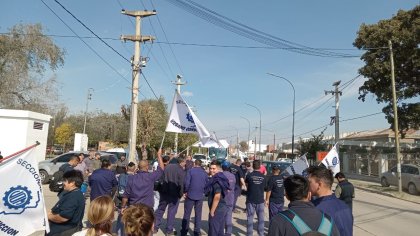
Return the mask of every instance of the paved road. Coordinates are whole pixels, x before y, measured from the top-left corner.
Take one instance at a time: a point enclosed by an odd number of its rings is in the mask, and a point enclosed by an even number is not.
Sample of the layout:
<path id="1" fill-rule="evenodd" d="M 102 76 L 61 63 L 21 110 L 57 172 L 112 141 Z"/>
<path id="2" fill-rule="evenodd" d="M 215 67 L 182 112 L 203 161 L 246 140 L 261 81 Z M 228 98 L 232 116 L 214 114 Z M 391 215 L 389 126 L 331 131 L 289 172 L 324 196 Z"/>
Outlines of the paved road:
<path id="1" fill-rule="evenodd" d="M 354 202 L 354 215 L 355 219 L 354 226 L 354 235 L 379 235 L 383 236 L 402 235 L 406 236 L 413 235 L 420 235 L 420 205 L 416 203 L 405 201 L 395 198 L 361 190 L 356 190 L 356 198 Z"/>
<path id="2" fill-rule="evenodd" d="M 355 220 L 354 229 L 354 236 L 368 236 L 372 235 L 389 236 L 399 235 L 403 236 L 420 235 L 420 196 L 410 196 L 411 202 L 383 195 L 383 189 L 371 183 L 358 181 L 354 181 L 355 186 L 363 187 L 363 189 L 359 188 L 356 189 L 356 197 L 353 206 Z M 233 231 L 234 235 L 246 235 L 246 213 L 239 214 L 233 214 L 233 222 L 234 226 Z M 57 200 L 56 194 L 49 191 L 47 185 L 44 185 L 44 196 L 46 200 L 46 206 L 48 210 L 54 205 Z M 203 216 L 202 232 L 205 236 L 208 228 L 208 209 L 206 201 L 203 208 Z M 177 215 L 176 226 L 177 230 L 180 230 L 181 221 L 183 214 L 183 202 L 181 202 Z M 241 210 L 245 205 L 245 199 L 242 195 L 238 200 Z M 268 226 L 268 212 L 266 212 L 266 233 Z M 160 230 L 157 235 L 164 235 Z M 164 220 L 162 228 L 166 225 Z M 44 235 L 42 234 L 33 234 L 36 235 Z"/>

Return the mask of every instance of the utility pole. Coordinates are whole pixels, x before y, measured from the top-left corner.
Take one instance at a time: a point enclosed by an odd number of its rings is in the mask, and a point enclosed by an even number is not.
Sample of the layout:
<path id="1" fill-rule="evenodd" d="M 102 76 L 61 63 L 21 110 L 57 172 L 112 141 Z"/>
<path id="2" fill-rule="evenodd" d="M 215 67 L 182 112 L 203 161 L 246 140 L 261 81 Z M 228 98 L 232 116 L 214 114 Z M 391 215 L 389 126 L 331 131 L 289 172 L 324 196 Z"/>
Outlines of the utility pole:
<path id="1" fill-rule="evenodd" d="M 135 50 L 134 57 L 132 61 L 132 91 L 131 110 L 130 114 L 129 149 L 129 162 L 135 162 L 136 150 L 137 128 L 138 104 L 139 82 L 139 76 L 141 72 L 141 67 L 145 66 L 143 58 L 140 57 L 140 42 L 154 40 L 154 37 L 150 36 L 141 36 L 141 18 L 146 17 L 153 15 L 156 15 L 156 11 L 130 11 L 122 10 L 121 13 L 126 15 L 131 16 L 136 18 L 136 28 L 135 30 L 136 34 L 127 36 L 121 35 L 121 39 L 125 41 L 128 40 L 133 41 L 135 46 Z"/>
<path id="2" fill-rule="evenodd" d="M 275 161 L 275 157 L 274 157 L 276 149 L 276 136 L 274 132 L 274 140 L 273 155 L 273 161 Z"/>
<path id="3" fill-rule="evenodd" d="M 85 134 L 86 128 L 87 117 L 88 107 L 89 100 L 93 99 L 92 98 L 92 94 L 93 88 L 89 88 L 87 94 L 87 98 L 85 112 L 84 123 L 83 130 L 83 134 Z"/>
<path id="4" fill-rule="evenodd" d="M 388 42 L 390 52 L 391 70 L 392 93 L 393 99 L 393 103 L 394 123 L 395 145 L 397 161 L 397 168 L 398 190 L 400 194 L 402 191 L 401 167 L 400 149 L 399 136 L 398 116 L 397 107 L 396 87 L 395 84 L 395 76 L 394 63 L 393 54 L 392 43 L 390 39 Z"/>
<path id="5" fill-rule="evenodd" d="M 236 144 L 237 151 L 237 158 L 240 158 L 239 153 L 239 133 L 237 129 L 237 143 L 236 141 L 237 145 Z"/>
<path id="6" fill-rule="evenodd" d="M 340 97 L 342 94 L 341 90 L 340 92 L 338 86 L 340 85 L 341 81 L 337 81 L 333 83 L 333 86 L 335 86 L 335 90 L 333 91 L 325 91 L 325 95 L 330 94 L 335 95 L 335 115 L 334 119 L 335 125 L 335 143 L 337 144 L 336 148 L 338 153 L 339 148 L 338 143 L 340 138 L 339 135 L 339 101 Z"/>
<path id="7" fill-rule="evenodd" d="M 181 75 L 177 75 L 177 80 L 174 82 L 172 83 L 175 84 L 177 86 L 176 90 L 180 95 L 181 91 L 181 86 L 186 84 L 186 82 L 183 82 L 181 81 L 182 77 Z M 174 148 L 174 152 L 177 153 L 178 153 L 178 133 L 175 133 Z"/>

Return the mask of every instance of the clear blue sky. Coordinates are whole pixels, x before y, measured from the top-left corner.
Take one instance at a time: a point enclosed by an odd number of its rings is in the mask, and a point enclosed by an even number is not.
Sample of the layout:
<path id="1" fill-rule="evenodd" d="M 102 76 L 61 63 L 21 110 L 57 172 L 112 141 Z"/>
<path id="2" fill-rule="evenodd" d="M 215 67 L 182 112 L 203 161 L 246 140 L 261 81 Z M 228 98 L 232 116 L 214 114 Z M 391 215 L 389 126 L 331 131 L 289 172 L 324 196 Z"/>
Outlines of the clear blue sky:
<path id="1" fill-rule="evenodd" d="M 296 91 L 296 110 L 308 104 L 314 103 L 296 114 L 295 134 L 297 138 L 302 134 L 328 123 L 334 114 L 333 99 L 328 100 L 332 95 L 324 96 L 324 90 L 331 90 L 333 82 L 339 80 L 343 83 L 357 77 L 357 70 L 364 64 L 357 58 L 335 58 L 310 56 L 279 49 L 210 47 L 173 44 L 172 49 L 164 42 L 207 45 L 230 45 L 248 47 L 267 47 L 265 45 L 225 30 L 191 14 L 165 0 L 152 1 L 116 0 L 111 1 L 95 0 L 76 0 L 68 1 L 60 0 L 62 4 L 100 37 L 117 39 L 122 34 L 134 34 L 134 19 L 120 14 L 121 5 L 128 10 L 156 9 L 159 15 L 143 19 L 142 35 L 155 35 L 158 43 L 142 45 L 142 55 L 150 58 L 144 73 L 157 96 L 163 95 L 170 105 L 175 87 L 170 83 L 176 79 L 176 74 L 181 74 L 187 82 L 181 89 L 187 102 L 197 110 L 197 115 L 210 131 L 215 131 L 218 137 L 228 137 L 228 141 L 236 141 L 236 128 L 239 132 L 240 139 L 245 140 L 248 134 L 248 123 L 239 116 L 245 116 L 251 123 L 251 137 L 255 136 L 259 118 L 257 111 L 244 103 L 255 105 L 262 111 L 262 143 L 271 143 L 275 132 L 278 142 L 290 141 L 292 121 L 290 117 L 274 122 L 292 113 L 292 89 L 285 81 L 268 76 L 267 71 L 287 78 L 294 84 Z M 360 25 L 364 23 L 373 24 L 382 19 L 389 19 L 400 9 L 408 10 L 419 4 L 418 0 L 392 1 L 373 0 L 335 1 L 280 1 L 272 0 L 258 1 L 194 0 L 198 3 L 222 15 L 258 30 L 292 42 L 315 48 L 345 49 L 332 52 L 362 55 L 352 45 Z M 121 105 L 130 103 L 131 65 L 97 39 L 84 39 L 87 43 L 122 75 L 124 79 L 102 61 L 78 38 L 54 37 L 54 42 L 66 50 L 65 64 L 55 72 L 62 87 L 61 98 L 73 113 L 83 112 L 85 106 L 87 89 L 95 88 L 89 111 L 100 110 L 117 114 Z M 47 29 L 45 34 L 75 36 L 41 1 L 2 1 L 0 9 L 0 32 L 4 33 L 12 26 L 19 23 L 40 23 Z M 377 105 L 374 97 L 370 95 L 364 103 L 357 99 L 358 88 L 365 78 L 359 78 L 343 90 L 340 107 L 342 120 L 382 111 L 382 105 Z M 341 132 L 354 131 L 389 127 L 382 114 L 361 119 L 341 123 Z M 79 36 L 94 36 L 52 0 L 44 0 L 46 4 L 68 24 Z M 126 58 L 130 58 L 134 50 L 133 43 L 114 40 L 104 40 Z M 141 99 L 155 97 L 142 77 L 140 83 Z M 327 129 L 326 134 L 334 134 L 332 126 Z M 310 133 L 301 136 L 309 137 Z"/>

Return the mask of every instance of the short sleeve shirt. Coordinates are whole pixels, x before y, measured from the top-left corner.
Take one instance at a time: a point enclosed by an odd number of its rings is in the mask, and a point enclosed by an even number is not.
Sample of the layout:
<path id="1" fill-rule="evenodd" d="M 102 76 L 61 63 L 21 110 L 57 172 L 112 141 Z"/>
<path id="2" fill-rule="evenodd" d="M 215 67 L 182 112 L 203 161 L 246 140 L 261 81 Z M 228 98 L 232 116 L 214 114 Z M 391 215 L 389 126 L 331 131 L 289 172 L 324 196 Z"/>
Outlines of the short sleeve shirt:
<path id="1" fill-rule="evenodd" d="M 240 182 L 241 184 L 240 179 L 243 178 L 244 178 L 244 174 L 241 168 L 241 167 L 234 165 L 232 165 L 230 169 L 230 171 L 234 176 L 235 174 L 236 182 L 236 187 L 240 187 Z"/>
<path id="2" fill-rule="evenodd" d="M 58 202 L 54 206 L 51 210 L 53 214 L 58 214 L 62 217 L 68 219 L 68 221 L 61 223 L 56 223 L 49 221 L 50 227 L 50 234 L 52 235 L 55 233 L 61 232 L 75 227 L 80 224 L 81 226 L 84 213 L 85 205 L 85 200 L 82 192 L 78 189 L 69 192 L 65 191 L 60 194 Z"/>
<path id="3" fill-rule="evenodd" d="M 253 172 L 247 175 L 245 181 L 248 185 L 247 190 L 248 188 L 247 194 L 246 203 L 259 204 L 264 203 L 264 191 L 266 184 L 265 176 L 260 172 L 258 171 L 253 171 Z"/>
<path id="4" fill-rule="evenodd" d="M 212 189 L 209 195 L 208 196 L 208 200 L 209 208 L 211 209 L 214 197 L 217 193 L 220 193 L 221 195 L 219 203 L 216 209 L 216 210 L 220 210 L 218 209 L 226 207 L 226 203 L 222 193 L 222 189 L 220 185 L 217 183 L 215 183 L 212 187 Z"/>
<path id="5" fill-rule="evenodd" d="M 281 175 L 274 175 L 269 178 L 267 186 L 267 191 L 271 191 L 270 200 L 270 202 L 277 203 L 275 204 L 280 204 L 284 203 L 284 177 Z"/>

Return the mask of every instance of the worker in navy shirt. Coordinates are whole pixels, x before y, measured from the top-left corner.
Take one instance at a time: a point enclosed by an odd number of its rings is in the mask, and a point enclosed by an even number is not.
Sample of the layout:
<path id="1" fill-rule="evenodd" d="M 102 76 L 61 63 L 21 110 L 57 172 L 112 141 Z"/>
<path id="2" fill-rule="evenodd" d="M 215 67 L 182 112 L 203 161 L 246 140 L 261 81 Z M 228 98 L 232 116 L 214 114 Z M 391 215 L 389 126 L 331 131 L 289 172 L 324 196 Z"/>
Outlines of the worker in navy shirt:
<path id="1" fill-rule="evenodd" d="M 114 187 L 117 187 L 118 183 L 117 178 L 116 178 L 114 173 L 110 170 L 111 168 L 111 163 L 107 160 L 103 160 L 101 164 L 101 168 L 94 171 L 93 171 L 92 175 L 90 175 L 88 180 L 90 188 L 91 188 L 90 199 L 92 201 L 97 197 L 101 196 L 106 195 L 112 196 L 112 192 Z"/>
<path id="2" fill-rule="evenodd" d="M 322 211 L 327 214 L 331 216 L 336 224 L 341 236 L 353 236 L 353 218 L 351 210 L 344 202 L 338 199 L 332 191 L 331 188 L 334 180 L 333 176 L 332 171 L 322 166 L 312 166 L 307 169 L 308 176 L 308 180 L 310 185 L 310 190 L 313 196 L 318 197 L 312 201 L 315 206 Z"/>
<path id="3" fill-rule="evenodd" d="M 211 176 L 212 176 L 205 188 L 205 191 L 208 195 L 209 217 L 208 223 L 209 225 L 208 236 L 217 236 L 224 235 L 225 222 L 227 211 L 225 196 L 227 195 L 227 190 L 234 190 L 229 188 L 229 182 L 225 175 L 222 173 L 221 164 L 215 159 L 210 165 L 209 171 Z"/>
<path id="4" fill-rule="evenodd" d="M 223 174 L 225 175 L 229 182 L 229 189 L 231 190 L 228 190 L 226 195 L 225 196 L 227 211 L 225 223 L 225 236 L 230 236 L 232 233 L 233 224 L 232 221 L 232 213 L 234 204 L 235 192 L 236 179 L 234 175 L 230 172 L 231 163 L 227 161 L 223 161 L 221 165 L 222 166 Z"/>
<path id="5" fill-rule="evenodd" d="M 83 181 L 83 176 L 81 172 L 76 170 L 71 170 L 63 173 L 64 186 L 64 190 L 59 196 L 59 200 L 54 206 L 48 214 L 48 219 L 50 228 L 50 232 L 46 235 L 50 236 L 57 235 L 61 233 L 68 233 L 62 235 L 72 235 L 73 233 L 82 229 L 82 221 L 84 214 L 85 204 L 85 200 L 83 194 L 80 190 L 80 186 L 82 185 Z"/>
<path id="6" fill-rule="evenodd" d="M 188 235 L 190 217 L 193 206 L 195 211 L 194 230 L 194 236 L 200 235 L 201 224 L 202 214 L 202 209 L 204 194 L 204 188 L 208 181 L 208 176 L 204 169 L 201 167 L 202 161 L 198 159 L 194 161 L 194 165 L 189 171 L 188 169 L 185 179 L 184 199 L 185 197 L 184 206 L 184 215 L 182 220 L 182 224 L 181 235 Z"/>
<path id="7" fill-rule="evenodd" d="M 241 195 L 242 187 L 246 188 L 245 185 L 244 177 L 244 173 L 241 166 L 242 162 L 241 159 L 237 159 L 235 164 L 231 165 L 230 168 L 230 172 L 235 176 L 236 180 L 235 188 L 234 193 L 234 197 L 233 210 L 231 210 L 235 213 L 240 213 L 240 212 L 236 207 L 238 197 Z"/>
<path id="8" fill-rule="evenodd" d="M 278 214 L 278 212 L 279 212 L 283 211 L 284 201 L 284 186 L 283 184 L 284 180 L 284 176 L 280 175 L 281 169 L 280 171 L 280 166 L 276 164 L 273 164 L 272 169 L 272 176 L 269 177 L 267 185 L 267 189 L 265 201 L 265 205 L 269 208 L 269 220 L 271 221 L 272 217 Z"/>
<path id="9" fill-rule="evenodd" d="M 265 177 L 259 170 L 261 166 L 260 160 L 254 160 L 252 164 L 253 171 L 246 176 L 245 182 L 247 186 L 246 206 L 247 216 L 247 236 L 253 236 L 253 229 L 254 215 L 256 212 L 258 225 L 257 230 L 259 236 L 264 236 L 264 191 L 266 186 L 266 182 Z"/>
<path id="10" fill-rule="evenodd" d="M 139 171 L 134 175 L 128 177 L 127 185 L 124 193 L 122 197 L 122 201 L 121 206 L 123 210 L 129 205 L 142 203 L 152 208 L 153 210 L 154 202 L 154 194 L 153 190 L 154 188 L 154 184 L 162 175 L 164 166 L 161 155 L 162 151 L 160 148 L 157 155 L 158 166 L 156 170 L 152 172 L 148 172 L 149 166 L 149 162 L 146 160 L 141 160 L 139 163 Z"/>
<path id="11" fill-rule="evenodd" d="M 68 162 L 69 163 L 66 163 L 59 167 L 59 169 L 61 172 L 62 170 L 64 174 L 65 173 L 69 171 L 74 170 L 74 166 L 75 168 L 79 163 L 79 157 L 76 155 L 72 155 L 74 156 L 71 156 Z"/>
<path id="12" fill-rule="evenodd" d="M 166 229 L 164 233 L 167 235 L 175 235 L 176 231 L 174 230 L 175 218 L 178 208 L 180 199 L 183 195 L 184 191 L 185 171 L 185 166 L 186 162 L 185 157 L 178 157 L 178 163 L 168 164 L 165 168 L 163 175 L 163 182 L 161 188 L 159 206 L 155 213 L 155 221 L 154 232 L 157 232 L 159 228 L 164 214 L 167 208 L 168 208 Z"/>

